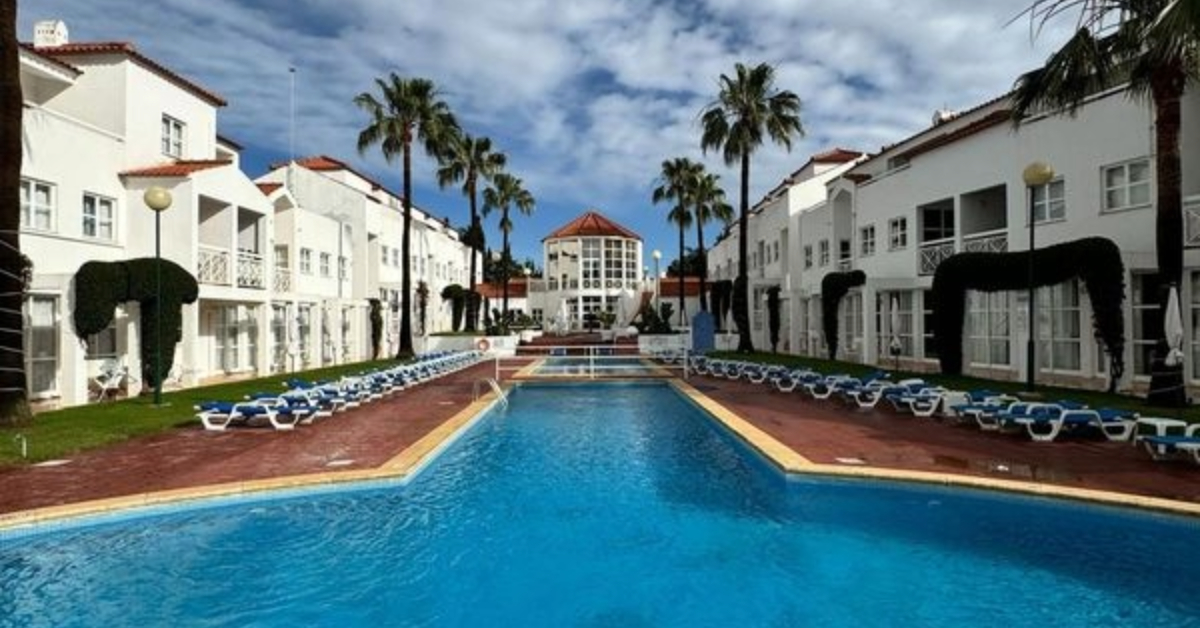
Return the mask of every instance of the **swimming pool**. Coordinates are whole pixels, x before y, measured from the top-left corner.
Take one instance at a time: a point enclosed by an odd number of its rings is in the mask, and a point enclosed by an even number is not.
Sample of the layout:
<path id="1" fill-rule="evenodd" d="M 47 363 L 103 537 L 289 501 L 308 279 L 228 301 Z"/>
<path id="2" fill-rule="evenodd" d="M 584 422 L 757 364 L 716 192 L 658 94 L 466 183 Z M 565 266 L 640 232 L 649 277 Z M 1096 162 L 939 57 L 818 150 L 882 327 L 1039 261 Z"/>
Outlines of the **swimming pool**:
<path id="1" fill-rule="evenodd" d="M 1200 572 L 1195 556 L 1200 530 L 1197 521 L 1069 503 L 872 482 L 789 480 L 755 457 L 665 384 L 525 385 L 511 394 L 511 406 L 482 420 L 407 485 L 208 508 L 38 534 L 0 536 L 0 626 L 223 625 L 286 626 L 1187 626 L 1200 624 L 1200 599 L 1192 592 Z"/>

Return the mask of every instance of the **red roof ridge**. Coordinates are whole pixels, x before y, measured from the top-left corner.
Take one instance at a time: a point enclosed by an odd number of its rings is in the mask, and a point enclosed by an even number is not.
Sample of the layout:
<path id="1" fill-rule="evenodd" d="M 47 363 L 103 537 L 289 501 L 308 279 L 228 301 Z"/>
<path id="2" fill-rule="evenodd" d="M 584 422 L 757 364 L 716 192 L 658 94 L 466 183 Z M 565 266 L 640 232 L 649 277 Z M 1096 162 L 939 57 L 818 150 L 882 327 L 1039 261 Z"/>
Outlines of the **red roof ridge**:
<path id="1" fill-rule="evenodd" d="M 283 186 L 281 183 L 266 182 L 268 183 L 256 183 L 256 185 L 264 195 L 268 196 Z"/>
<path id="2" fill-rule="evenodd" d="M 29 43 L 22 42 L 18 44 L 20 48 L 54 65 L 58 66 L 71 72 L 78 76 L 84 72 L 80 69 L 66 62 L 53 57 Z"/>
<path id="3" fill-rule="evenodd" d="M 130 169 L 120 172 L 118 176 L 145 177 L 185 177 L 197 172 L 213 168 L 231 165 L 233 160 L 221 159 L 212 159 L 208 160 L 179 160 L 172 162 L 139 168 Z"/>
<path id="4" fill-rule="evenodd" d="M 344 161 L 322 154 L 293 159 L 297 165 L 313 171 L 336 171 L 345 170 L 357 176 L 370 184 L 373 190 L 383 190 L 397 199 L 404 200 L 403 195 L 388 188 L 380 183 L 375 179 L 350 166 Z M 280 161 L 269 164 L 268 169 L 272 171 L 285 167 L 291 162 L 288 161 Z"/>
<path id="5" fill-rule="evenodd" d="M 555 238 L 559 238 L 583 236 L 620 236 L 641 241 L 641 237 L 629 229 L 616 223 L 594 210 L 588 210 L 583 214 L 546 236 L 543 241 Z"/>
<path id="6" fill-rule="evenodd" d="M 109 42 L 78 42 L 53 46 L 31 47 L 34 51 L 42 55 L 51 57 L 66 56 L 80 56 L 96 54 L 113 53 L 125 54 L 164 78 L 215 106 L 222 107 L 228 104 L 221 96 L 185 78 L 181 75 L 140 53 L 131 42 L 111 41 Z"/>

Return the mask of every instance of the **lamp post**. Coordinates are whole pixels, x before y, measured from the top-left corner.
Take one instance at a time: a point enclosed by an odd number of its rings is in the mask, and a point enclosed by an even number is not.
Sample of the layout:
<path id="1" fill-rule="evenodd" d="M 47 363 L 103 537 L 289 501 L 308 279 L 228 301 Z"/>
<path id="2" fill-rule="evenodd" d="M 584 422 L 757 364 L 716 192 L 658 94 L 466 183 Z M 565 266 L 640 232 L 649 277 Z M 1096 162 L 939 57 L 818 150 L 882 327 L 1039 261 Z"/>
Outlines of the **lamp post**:
<path id="1" fill-rule="evenodd" d="M 1031 162 L 1024 170 L 1022 176 L 1028 191 L 1028 228 L 1029 232 L 1028 245 L 1027 278 L 1028 300 L 1028 331 L 1026 365 L 1026 391 L 1034 391 L 1036 362 L 1036 319 L 1035 300 L 1036 294 L 1034 252 L 1035 248 L 1035 228 L 1036 222 L 1035 209 L 1036 190 L 1045 186 L 1054 178 L 1054 170 L 1049 164 L 1039 161 Z M 1049 212 L 1049 193 L 1046 189 L 1046 208 Z"/>
<path id="2" fill-rule="evenodd" d="M 155 324 L 154 403 L 157 407 L 162 405 L 162 381 L 164 373 L 162 367 L 162 328 L 161 321 L 163 313 L 162 309 L 161 252 L 161 213 L 168 209 L 172 203 L 171 193 L 167 189 L 157 186 L 149 187 L 144 193 L 143 199 L 147 207 L 155 213 L 155 271 L 156 281 L 155 304 L 156 311 Z"/>
<path id="3" fill-rule="evenodd" d="M 661 280 L 659 272 L 659 265 L 662 255 L 660 250 L 655 249 L 652 253 L 652 256 L 654 260 L 654 268 L 655 286 L 654 291 L 655 311 L 656 315 L 660 311 L 660 307 L 659 303 L 660 299 L 660 292 Z"/>

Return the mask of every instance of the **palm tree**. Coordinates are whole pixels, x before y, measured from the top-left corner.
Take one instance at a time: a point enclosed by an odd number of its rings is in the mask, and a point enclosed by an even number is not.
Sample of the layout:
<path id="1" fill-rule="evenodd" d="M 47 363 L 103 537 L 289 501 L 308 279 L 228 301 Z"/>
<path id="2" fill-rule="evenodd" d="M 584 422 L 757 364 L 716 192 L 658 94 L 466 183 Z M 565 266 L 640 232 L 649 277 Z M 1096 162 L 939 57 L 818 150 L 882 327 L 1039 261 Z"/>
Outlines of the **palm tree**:
<path id="1" fill-rule="evenodd" d="M 664 160 L 661 165 L 660 184 L 652 191 L 652 202 L 656 204 L 667 201 L 675 202 L 667 215 L 668 221 L 679 227 L 679 271 L 678 275 L 679 291 L 679 310 L 681 318 L 685 316 L 685 302 L 683 262 L 685 254 L 685 229 L 691 226 L 693 217 L 688 207 L 693 204 L 694 190 L 703 166 L 686 158 L 679 157 L 669 160 Z"/>
<path id="2" fill-rule="evenodd" d="M 17 0 L 0 0 L 0 425 L 16 425 L 30 421 L 32 416 L 27 397 L 22 311 L 29 261 L 20 251 L 20 176 L 22 160 L 22 122 L 23 110 L 18 47 L 16 32 Z"/>
<path id="3" fill-rule="evenodd" d="M 702 311 L 708 312 L 708 304 L 706 292 L 707 264 L 703 228 L 704 224 L 714 219 L 719 220 L 726 225 L 733 219 L 733 210 L 726 200 L 726 195 L 719 182 L 719 174 L 705 172 L 701 164 L 699 176 L 694 183 L 693 194 L 693 212 L 697 228 L 697 254 L 699 258 L 700 287 L 700 303 Z"/>
<path id="4" fill-rule="evenodd" d="M 1155 111 L 1156 253 L 1163 285 L 1181 282 L 1183 261 L 1180 139 L 1181 119 L 1180 102 L 1186 86 L 1196 80 L 1200 54 L 1200 2 L 1186 0 L 1037 0 L 1026 11 L 1036 31 L 1064 12 L 1079 13 L 1079 29 L 1043 66 L 1019 77 L 1013 90 L 1014 120 L 1017 125 L 1032 112 L 1044 109 L 1073 115 L 1088 96 L 1126 80 L 1130 96 L 1150 99 Z"/>
<path id="5" fill-rule="evenodd" d="M 524 187 L 521 179 L 504 172 L 500 172 L 493 176 L 491 186 L 483 192 L 484 205 L 483 212 L 486 216 L 493 209 L 500 209 L 501 215 L 499 226 L 502 233 L 503 268 L 502 275 L 502 321 L 508 322 L 508 283 L 510 278 L 511 256 L 509 237 L 512 230 L 512 224 L 509 213 L 511 207 L 515 207 L 522 214 L 531 215 L 535 205 L 535 198 Z"/>
<path id="6" fill-rule="evenodd" d="M 470 273 L 466 327 L 466 331 L 476 331 L 478 301 L 476 290 L 477 255 L 481 253 L 485 245 L 482 228 L 477 208 L 477 185 L 480 178 L 489 181 L 506 165 L 506 155 L 493 150 L 490 138 L 484 137 L 476 138 L 465 132 L 454 134 L 449 142 L 438 172 L 438 184 L 443 188 L 461 181 L 463 194 L 469 198 L 470 224 L 465 240 L 471 248 Z"/>
<path id="7" fill-rule="evenodd" d="M 404 212 L 401 252 L 404 263 L 402 268 L 400 345 L 397 358 L 407 358 L 413 355 L 411 296 L 412 290 L 410 240 L 413 205 L 411 163 L 413 139 L 421 141 L 427 155 L 438 157 L 445 149 L 446 137 L 457 129 L 457 122 L 431 80 L 420 78 L 403 78 L 392 72 L 387 79 L 376 79 L 380 97 L 365 91 L 354 98 L 354 103 L 367 113 L 370 119 L 368 125 L 359 134 L 357 148 L 361 155 L 371 145 L 379 144 L 386 160 L 390 162 L 398 155 L 402 158 Z"/>
<path id="8" fill-rule="evenodd" d="M 733 305 L 734 319 L 739 331 L 738 352 L 753 352 L 749 323 L 748 268 L 748 232 L 750 156 L 768 138 L 790 151 L 793 135 L 804 136 L 800 117 L 801 101 L 794 93 L 774 87 L 774 68 L 764 62 L 752 68 L 737 62 L 734 77 L 722 74 L 719 81 L 721 87 L 717 98 L 701 112 L 702 135 L 701 146 L 703 151 L 720 150 L 725 163 L 730 166 L 740 162 L 741 177 L 739 231 L 739 267 L 734 286 Z"/>

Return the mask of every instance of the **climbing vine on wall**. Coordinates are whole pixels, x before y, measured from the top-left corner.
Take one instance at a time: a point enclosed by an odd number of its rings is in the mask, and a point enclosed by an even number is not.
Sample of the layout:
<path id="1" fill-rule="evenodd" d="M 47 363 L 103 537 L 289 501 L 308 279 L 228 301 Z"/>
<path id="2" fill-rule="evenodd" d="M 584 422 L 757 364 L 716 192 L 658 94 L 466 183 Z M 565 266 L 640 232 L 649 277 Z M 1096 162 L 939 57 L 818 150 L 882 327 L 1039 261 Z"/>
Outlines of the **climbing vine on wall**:
<path id="1" fill-rule="evenodd" d="M 1123 311 L 1124 291 L 1124 269 L 1118 246 L 1107 238 L 1091 237 L 1034 250 L 1033 265 L 1033 282 L 1036 287 L 1047 287 L 1077 278 L 1082 281 L 1092 304 L 1094 335 L 1104 345 L 1110 361 L 1111 389 L 1121 377 L 1124 369 L 1123 354 L 1125 341 Z M 966 290 L 989 292 L 1024 290 L 1029 284 L 1029 252 L 1007 253 L 962 253 L 947 258 L 937 268 L 932 287 L 934 330 L 942 372 L 958 375 L 962 370 L 962 338 Z"/>
<path id="2" fill-rule="evenodd" d="M 173 261 L 151 258 L 139 258 L 120 262 L 88 262 L 81 266 L 74 279 L 75 301 L 73 320 L 76 334 L 82 339 L 104 330 L 112 323 L 116 306 L 129 301 L 138 301 L 140 314 L 142 376 L 147 388 L 153 387 L 165 377 L 174 361 L 175 346 L 182 338 L 182 305 L 193 303 L 198 299 L 198 285 L 194 276 Z M 158 286 L 156 264 L 161 264 L 161 301 L 157 298 Z M 156 350 L 161 346 L 163 362 L 156 364 Z M 162 336 L 154 336 L 160 328 Z"/>

